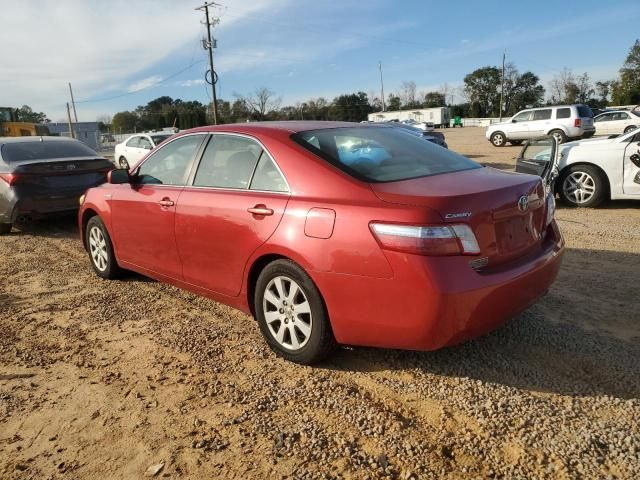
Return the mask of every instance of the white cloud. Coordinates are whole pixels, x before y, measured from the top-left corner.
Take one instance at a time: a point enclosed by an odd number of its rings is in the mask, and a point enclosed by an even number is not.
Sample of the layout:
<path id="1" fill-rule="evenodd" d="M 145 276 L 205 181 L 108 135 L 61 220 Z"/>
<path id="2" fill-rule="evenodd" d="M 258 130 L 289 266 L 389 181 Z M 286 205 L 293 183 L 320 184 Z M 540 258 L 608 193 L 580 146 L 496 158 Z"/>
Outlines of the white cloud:
<path id="1" fill-rule="evenodd" d="M 182 87 L 191 87 L 203 85 L 206 82 L 202 79 L 194 79 L 192 80 L 186 80 L 178 82 L 178 85 Z"/>
<path id="2" fill-rule="evenodd" d="M 133 83 L 127 89 L 128 92 L 131 93 L 150 88 L 157 86 L 162 82 L 162 77 L 158 75 L 152 75 L 154 76 L 147 77 Z"/>
<path id="3" fill-rule="evenodd" d="M 3 2 L 0 34 L 1 56 L 0 90 L 3 104 L 9 101 L 16 106 L 27 104 L 53 118 L 64 117 L 64 105 L 69 99 L 67 81 L 73 84 L 75 100 L 121 94 L 156 80 L 153 76 L 131 82 L 138 75 L 152 67 L 175 51 L 195 55 L 200 47 L 197 40 L 203 30 L 200 22 L 204 14 L 194 10 L 194 4 L 188 2 L 112 0 L 108 2 L 90 2 L 83 0 L 72 0 L 44 2 L 36 0 L 22 0 L 18 2 Z M 80 120 L 94 120 L 95 112 L 100 112 L 100 104 L 79 104 L 77 109 Z M 285 0 L 253 0 L 250 8 L 253 13 L 280 3 Z M 227 26 L 239 20 L 242 16 L 224 19 Z M 240 0 L 226 0 L 227 5 L 241 4 Z"/>

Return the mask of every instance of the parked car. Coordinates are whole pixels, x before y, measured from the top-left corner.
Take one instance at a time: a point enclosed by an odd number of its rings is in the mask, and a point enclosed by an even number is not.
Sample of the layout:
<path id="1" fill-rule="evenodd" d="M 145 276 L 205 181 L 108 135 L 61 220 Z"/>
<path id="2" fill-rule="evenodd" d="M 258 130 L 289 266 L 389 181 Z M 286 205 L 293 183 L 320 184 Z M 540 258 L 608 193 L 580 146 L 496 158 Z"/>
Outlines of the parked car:
<path id="1" fill-rule="evenodd" d="M 127 169 L 139 162 L 149 151 L 156 147 L 161 143 L 171 137 L 172 134 L 162 133 L 145 133 L 133 135 L 115 146 L 114 159 L 117 165 L 121 168 Z"/>
<path id="2" fill-rule="evenodd" d="M 640 127 L 640 112 L 618 110 L 616 111 L 609 111 L 594 117 L 595 135 L 607 135 L 628 133 L 637 128 Z"/>
<path id="3" fill-rule="evenodd" d="M 486 137 L 494 146 L 499 147 L 505 146 L 508 141 L 513 145 L 520 145 L 523 140 L 541 138 L 548 135 L 553 135 L 561 144 L 570 139 L 588 138 L 595 134 L 591 109 L 585 105 L 564 105 L 557 106 L 527 109 L 519 112 L 507 121 L 490 125 L 486 131 Z"/>
<path id="4" fill-rule="evenodd" d="M 88 189 L 105 182 L 107 170 L 113 169 L 113 164 L 79 141 L 60 137 L 40 137 L 27 136 L 23 137 L 0 137 L 0 234 L 9 233 L 14 223 L 25 223 L 45 215 L 77 210 L 79 197 Z"/>
<path id="5" fill-rule="evenodd" d="M 422 122 L 410 119 L 408 120 L 404 120 L 399 122 L 399 123 L 410 126 L 417 129 L 424 131 L 433 131 L 434 129 L 434 124 L 431 122 Z"/>
<path id="6" fill-rule="evenodd" d="M 607 199 L 617 200 L 624 199 L 640 199 L 640 128 L 624 135 L 613 138 L 597 138 L 567 143 L 562 145 L 558 162 L 559 175 L 556 185 L 556 192 L 567 205 L 575 207 L 595 207 Z M 533 142 L 524 147 L 517 159 L 516 171 L 521 173 L 540 174 L 549 160 L 550 152 L 549 148 L 541 148 L 538 143 Z"/>
<path id="7" fill-rule="evenodd" d="M 379 126 L 383 125 L 402 129 L 406 133 L 416 136 L 442 147 L 449 148 L 445 140 L 445 136 L 440 132 L 432 131 L 423 131 L 413 127 L 413 126 L 400 122 L 379 122 L 372 124 Z"/>
<path id="8" fill-rule="evenodd" d="M 564 242 L 554 218 L 553 198 L 547 194 L 540 178 L 487 168 L 460 155 L 393 128 L 338 122 L 270 122 L 203 127 L 180 133 L 153 151 L 132 170 L 112 170 L 107 184 L 87 191 L 78 218 L 82 239 L 95 273 L 101 278 L 115 278 L 122 269 L 132 270 L 211 298 L 254 315 L 267 344 L 280 355 L 295 362 L 312 363 L 324 358 L 336 343 L 421 350 L 435 349 L 464 341 L 494 329 L 544 295 L 560 269 Z M 375 150 L 375 159 L 353 155 L 354 149 Z"/>

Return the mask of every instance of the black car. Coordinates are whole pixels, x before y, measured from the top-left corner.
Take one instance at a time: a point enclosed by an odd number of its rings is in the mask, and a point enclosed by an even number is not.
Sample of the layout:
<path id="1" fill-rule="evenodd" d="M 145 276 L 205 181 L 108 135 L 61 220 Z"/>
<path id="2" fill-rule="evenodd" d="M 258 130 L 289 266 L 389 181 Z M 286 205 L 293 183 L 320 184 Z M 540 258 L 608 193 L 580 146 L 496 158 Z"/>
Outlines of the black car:
<path id="1" fill-rule="evenodd" d="M 115 167 L 109 160 L 100 156 L 93 150 L 79 141 L 60 137 L 32 137 L 0 137 L 0 234 L 10 232 L 13 223 L 24 223 L 49 214 L 76 211 L 79 207 L 79 197 L 88 189 L 106 182 L 106 173 Z"/>

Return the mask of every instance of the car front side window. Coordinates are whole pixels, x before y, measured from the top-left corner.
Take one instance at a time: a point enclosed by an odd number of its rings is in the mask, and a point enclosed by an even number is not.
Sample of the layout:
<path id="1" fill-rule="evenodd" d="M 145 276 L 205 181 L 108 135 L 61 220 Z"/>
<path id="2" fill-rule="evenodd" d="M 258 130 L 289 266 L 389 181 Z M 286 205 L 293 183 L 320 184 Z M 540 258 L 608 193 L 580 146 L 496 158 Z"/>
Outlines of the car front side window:
<path id="1" fill-rule="evenodd" d="M 203 139 L 204 135 L 189 135 L 180 137 L 158 149 L 146 159 L 137 172 L 137 183 L 143 184 L 184 185 L 188 170 L 195 155 Z"/>
<path id="2" fill-rule="evenodd" d="M 138 148 L 141 148 L 149 150 L 152 148 L 152 145 L 149 139 L 145 137 L 139 137 Z"/>
<path id="3" fill-rule="evenodd" d="M 525 111 L 520 113 L 519 113 L 513 117 L 512 122 L 514 123 L 518 123 L 528 121 L 530 120 L 532 116 L 532 112 L 530 111 Z"/>

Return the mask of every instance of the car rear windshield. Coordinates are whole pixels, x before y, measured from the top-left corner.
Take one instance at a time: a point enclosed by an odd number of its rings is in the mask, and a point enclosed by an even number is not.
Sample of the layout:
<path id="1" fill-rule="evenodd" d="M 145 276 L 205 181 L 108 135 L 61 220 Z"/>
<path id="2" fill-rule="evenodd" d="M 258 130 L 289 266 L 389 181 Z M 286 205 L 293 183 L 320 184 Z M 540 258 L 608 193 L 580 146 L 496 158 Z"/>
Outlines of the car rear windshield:
<path id="1" fill-rule="evenodd" d="M 577 108 L 579 116 L 580 117 L 589 117 L 589 118 L 593 117 L 593 114 L 591 108 L 585 105 L 578 105 Z"/>
<path id="2" fill-rule="evenodd" d="M 367 182 L 389 182 L 478 168 L 480 165 L 463 156 L 436 145 L 420 137 L 416 137 L 397 128 L 376 126 L 350 127 L 305 131 L 293 135 L 292 139 L 308 150 L 324 159 L 354 177 Z"/>
<path id="3" fill-rule="evenodd" d="M 51 159 L 77 157 L 96 157 L 97 153 L 87 146 L 77 141 L 24 141 L 26 142 L 7 143 L 3 145 L 0 153 L 3 159 L 7 162 L 17 162 L 29 160 Z"/>

